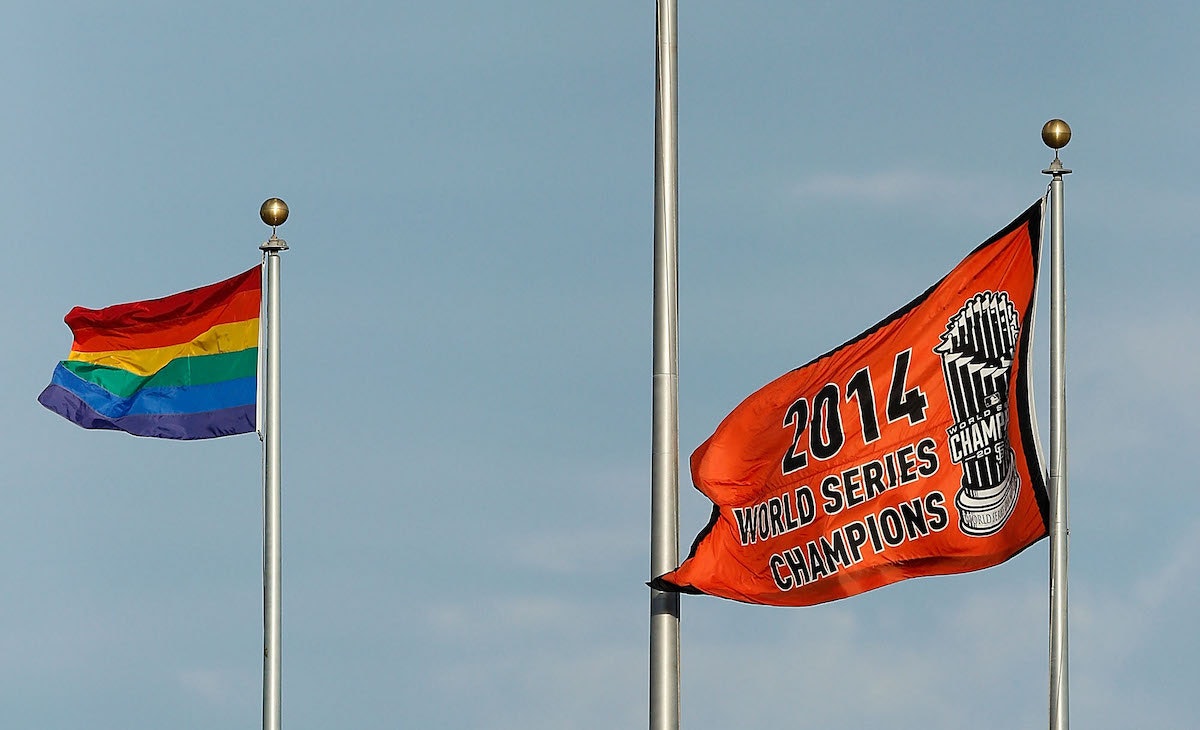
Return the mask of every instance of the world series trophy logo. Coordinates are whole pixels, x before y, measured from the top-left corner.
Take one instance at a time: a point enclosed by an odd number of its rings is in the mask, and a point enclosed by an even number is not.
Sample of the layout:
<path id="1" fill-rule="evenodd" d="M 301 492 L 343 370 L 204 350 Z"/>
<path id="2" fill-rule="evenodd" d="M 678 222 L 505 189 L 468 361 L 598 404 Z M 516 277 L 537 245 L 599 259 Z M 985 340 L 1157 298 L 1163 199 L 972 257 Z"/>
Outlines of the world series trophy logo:
<path id="1" fill-rule="evenodd" d="M 947 430 L 947 442 L 952 462 L 962 466 L 961 487 L 954 500 L 960 514 L 960 529 L 965 535 L 986 536 L 999 531 L 1012 513 L 1019 495 L 1020 477 L 1014 466 L 1015 454 L 1008 441 L 1009 405 L 1009 379 L 1020 325 L 1017 311 L 1005 291 L 976 293 L 948 322 L 939 344 L 932 349 L 941 356 L 954 425 Z"/>

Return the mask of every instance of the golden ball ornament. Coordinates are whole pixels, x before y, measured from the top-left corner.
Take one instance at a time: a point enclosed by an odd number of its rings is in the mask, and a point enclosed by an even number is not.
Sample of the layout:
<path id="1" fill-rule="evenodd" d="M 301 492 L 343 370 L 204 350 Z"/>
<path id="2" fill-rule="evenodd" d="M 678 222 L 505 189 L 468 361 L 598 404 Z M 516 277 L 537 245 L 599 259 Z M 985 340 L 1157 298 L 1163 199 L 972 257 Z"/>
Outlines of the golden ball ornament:
<path id="1" fill-rule="evenodd" d="M 1055 150 L 1059 150 L 1067 145 L 1071 138 L 1071 130 L 1068 124 L 1064 121 L 1060 119 L 1053 119 L 1045 123 L 1042 129 L 1041 136 L 1045 145 Z"/>
<path id="2" fill-rule="evenodd" d="M 282 199 L 276 198 L 270 198 L 263 203 L 260 209 L 260 218 L 264 223 L 273 227 L 281 225 L 287 220 L 289 212 L 288 206 Z"/>

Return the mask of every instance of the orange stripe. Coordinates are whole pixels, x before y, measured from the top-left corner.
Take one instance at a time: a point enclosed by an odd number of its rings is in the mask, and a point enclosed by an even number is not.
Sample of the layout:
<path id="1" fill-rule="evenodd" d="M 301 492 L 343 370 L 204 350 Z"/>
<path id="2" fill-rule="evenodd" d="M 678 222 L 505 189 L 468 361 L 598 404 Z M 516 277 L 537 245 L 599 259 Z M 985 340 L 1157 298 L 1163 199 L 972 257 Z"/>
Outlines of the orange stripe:
<path id="1" fill-rule="evenodd" d="M 101 352 L 81 352 L 74 349 L 68 357 L 69 361 L 88 362 L 121 369 L 139 375 L 152 375 L 172 361 L 180 358 L 221 353 L 236 352 L 258 346 L 259 319 L 241 322 L 217 325 L 191 342 L 162 347 Z"/>
<path id="2" fill-rule="evenodd" d="M 114 327 L 92 326 L 78 326 L 73 329 L 74 341 L 71 351 L 95 353 L 168 347 L 189 343 L 207 331 L 218 325 L 257 319 L 260 313 L 261 292 L 258 288 L 238 292 L 223 306 L 176 319 L 166 323 L 156 322 L 133 322 Z"/>

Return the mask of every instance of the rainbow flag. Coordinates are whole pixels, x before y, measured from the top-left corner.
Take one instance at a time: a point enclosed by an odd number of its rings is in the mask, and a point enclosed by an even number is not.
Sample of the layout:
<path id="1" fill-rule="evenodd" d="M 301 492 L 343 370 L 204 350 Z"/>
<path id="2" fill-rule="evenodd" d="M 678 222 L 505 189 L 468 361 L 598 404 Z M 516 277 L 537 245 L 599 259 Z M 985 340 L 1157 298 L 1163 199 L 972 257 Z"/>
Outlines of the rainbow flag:
<path id="1" fill-rule="evenodd" d="M 37 399 L 43 406 L 84 428 L 118 430 L 139 436 L 191 440 L 252 432 L 256 427 L 257 372 L 261 297 L 261 268 L 257 267 L 221 282 L 158 299 L 115 305 L 97 310 L 75 307 L 64 317 L 75 338 L 68 359 L 57 364 L 50 383 Z"/>

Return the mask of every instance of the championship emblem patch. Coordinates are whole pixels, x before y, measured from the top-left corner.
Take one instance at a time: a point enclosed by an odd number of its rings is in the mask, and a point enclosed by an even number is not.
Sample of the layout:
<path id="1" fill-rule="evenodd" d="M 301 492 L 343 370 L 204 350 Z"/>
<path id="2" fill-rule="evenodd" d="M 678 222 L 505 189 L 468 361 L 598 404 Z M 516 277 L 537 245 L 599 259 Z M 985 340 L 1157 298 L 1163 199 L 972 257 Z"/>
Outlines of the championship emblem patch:
<path id="1" fill-rule="evenodd" d="M 991 535 L 998 531 L 1011 515 L 1019 494 L 1020 478 L 1013 465 L 1015 455 L 1008 438 L 1009 408 L 1009 382 L 1020 326 L 1019 315 L 1006 292 L 985 291 L 975 295 L 950 319 L 934 351 L 940 355 L 954 423 L 946 432 L 951 461 L 962 468 L 961 487 L 954 500 L 960 515 L 959 526 L 963 533 L 976 536 Z"/>

